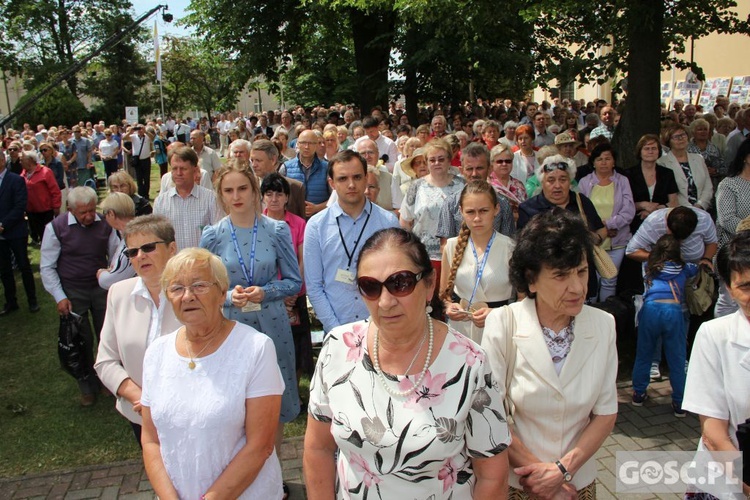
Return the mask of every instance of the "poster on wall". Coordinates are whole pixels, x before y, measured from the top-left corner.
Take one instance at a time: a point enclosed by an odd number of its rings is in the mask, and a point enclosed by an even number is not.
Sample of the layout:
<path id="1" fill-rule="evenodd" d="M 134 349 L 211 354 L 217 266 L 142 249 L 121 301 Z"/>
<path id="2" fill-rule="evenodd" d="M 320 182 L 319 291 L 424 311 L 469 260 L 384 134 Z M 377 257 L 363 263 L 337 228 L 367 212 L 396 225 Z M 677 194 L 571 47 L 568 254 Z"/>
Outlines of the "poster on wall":
<path id="1" fill-rule="evenodd" d="M 696 102 L 700 94 L 700 89 L 696 90 L 692 90 L 692 100 L 691 99 L 691 90 L 689 85 L 684 81 L 678 81 L 676 85 L 673 96 L 674 100 L 681 99 L 685 104 L 689 104 L 691 101 L 694 103 Z"/>
<path id="2" fill-rule="evenodd" d="M 660 89 L 661 97 L 661 105 L 671 105 L 672 99 L 672 85 L 670 81 L 666 81 L 661 83 L 661 91 Z"/>
<path id="3" fill-rule="evenodd" d="M 717 95 L 721 95 L 728 96 L 731 82 L 731 78 L 727 77 L 720 77 L 716 78 L 711 78 L 707 79 L 703 87 L 700 97 L 699 104 L 703 106 L 705 112 L 710 112 L 715 104 Z"/>
<path id="4" fill-rule="evenodd" d="M 735 76 L 732 81 L 732 85 L 729 97 L 730 102 L 734 102 L 741 105 L 750 103 L 750 76 Z"/>

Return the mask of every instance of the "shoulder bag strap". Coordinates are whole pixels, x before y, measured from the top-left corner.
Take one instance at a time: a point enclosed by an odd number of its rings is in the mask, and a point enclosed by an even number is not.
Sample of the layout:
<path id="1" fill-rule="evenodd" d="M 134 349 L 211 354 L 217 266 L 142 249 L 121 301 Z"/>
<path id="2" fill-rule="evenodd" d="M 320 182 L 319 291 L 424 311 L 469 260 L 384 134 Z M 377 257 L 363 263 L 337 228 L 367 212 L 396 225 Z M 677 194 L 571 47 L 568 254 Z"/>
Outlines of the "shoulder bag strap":
<path id="1" fill-rule="evenodd" d="M 577 204 L 579 209 L 580 216 L 582 217 L 585 224 L 588 229 L 588 224 L 587 219 L 582 203 L 579 192 L 575 192 Z"/>
<path id="2" fill-rule="evenodd" d="M 504 306 L 505 312 L 504 316 L 505 328 L 505 358 L 506 362 L 505 385 L 505 394 L 504 405 L 507 419 L 511 424 L 514 411 L 514 406 L 511 401 L 510 394 L 510 388 L 516 361 L 516 350 L 513 339 L 517 327 L 513 311 L 510 305 Z"/>

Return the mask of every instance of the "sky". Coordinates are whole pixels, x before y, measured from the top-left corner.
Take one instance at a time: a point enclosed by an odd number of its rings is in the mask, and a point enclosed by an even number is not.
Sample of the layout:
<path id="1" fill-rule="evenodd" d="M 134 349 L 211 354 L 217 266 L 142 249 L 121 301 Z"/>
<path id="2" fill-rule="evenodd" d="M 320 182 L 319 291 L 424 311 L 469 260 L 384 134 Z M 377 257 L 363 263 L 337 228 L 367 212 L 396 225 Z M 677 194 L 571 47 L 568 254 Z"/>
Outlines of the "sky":
<path id="1" fill-rule="evenodd" d="M 155 17 L 158 22 L 158 29 L 160 36 L 168 34 L 180 36 L 188 36 L 192 33 L 192 29 L 189 30 L 184 27 L 180 27 L 176 26 L 176 21 L 186 15 L 186 10 L 189 4 L 189 0 L 162 0 L 158 3 L 153 0 L 131 0 L 136 18 L 137 17 L 147 12 L 152 8 L 159 3 L 168 5 L 168 12 L 174 16 L 174 21 L 171 23 L 166 23 L 162 20 L 160 12 Z M 150 20 L 143 24 L 151 30 L 153 26 L 153 20 Z"/>

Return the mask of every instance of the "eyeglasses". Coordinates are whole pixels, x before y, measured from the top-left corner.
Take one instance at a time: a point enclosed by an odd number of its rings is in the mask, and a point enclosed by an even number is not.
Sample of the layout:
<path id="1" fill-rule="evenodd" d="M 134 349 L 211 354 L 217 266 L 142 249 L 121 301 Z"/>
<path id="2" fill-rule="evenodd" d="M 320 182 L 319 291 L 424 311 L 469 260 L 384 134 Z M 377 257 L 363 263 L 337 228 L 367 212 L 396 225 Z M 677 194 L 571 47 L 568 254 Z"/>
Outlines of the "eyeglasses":
<path id="1" fill-rule="evenodd" d="M 17 148 L 8 148 L 7 151 L 12 152 L 16 152 L 20 150 Z"/>
<path id="2" fill-rule="evenodd" d="M 496 164 L 506 164 L 506 165 L 514 163 L 512 159 L 497 159 L 493 162 Z"/>
<path id="3" fill-rule="evenodd" d="M 413 291 L 417 283 L 423 278 L 424 272 L 416 274 L 410 271 L 403 270 L 392 274 L 383 283 L 374 278 L 365 276 L 357 278 L 357 284 L 361 295 L 370 300 L 375 300 L 379 298 L 382 292 L 384 286 L 392 296 L 399 297 L 404 297 L 410 295 Z"/>
<path id="4" fill-rule="evenodd" d="M 297 144 L 301 146 L 313 146 L 317 144 L 316 142 L 310 141 L 298 141 Z"/>
<path id="5" fill-rule="evenodd" d="M 683 134 L 685 133 L 681 134 L 676 134 L 671 137 L 672 140 L 681 140 L 686 139 L 688 138 L 687 134 Z"/>
<path id="6" fill-rule="evenodd" d="M 166 241 L 156 241 L 154 242 L 147 243 L 139 247 L 135 248 L 129 248 L 125 250 L 125 254 L 130 258 L 134 258 L 138 255 L 141 250 L 144 253 L 151 253 L 155 251 L 157 244 L 166 244 Z"/>
<path id="7" fill-rule="evenodd" d="M 40 148 L 40 152 L 43 152 L 41 153 L 52 151 L 48 148 Z"/>
<path id="8" fill-rule="evenodd" d="M 555 162 L 557 163 L 552 163 L 544 165 L 542 170 L 546 173 L 552 172 L 556 170 L 568 171 L 569 166 L 567 163 L 563 162 Z"/>
<path id="9" fill-rule="evenodd" d="M 166 292 L 167 296 L 173 299 L 180 298 L 184 295 L 186 290 L 189 289 L 193 295 L 204 295 L 208 293 L 213 285 L 218 285 L 215 282 L 200 281 L 187 285 L 172 285 L 167 288 Z"/>

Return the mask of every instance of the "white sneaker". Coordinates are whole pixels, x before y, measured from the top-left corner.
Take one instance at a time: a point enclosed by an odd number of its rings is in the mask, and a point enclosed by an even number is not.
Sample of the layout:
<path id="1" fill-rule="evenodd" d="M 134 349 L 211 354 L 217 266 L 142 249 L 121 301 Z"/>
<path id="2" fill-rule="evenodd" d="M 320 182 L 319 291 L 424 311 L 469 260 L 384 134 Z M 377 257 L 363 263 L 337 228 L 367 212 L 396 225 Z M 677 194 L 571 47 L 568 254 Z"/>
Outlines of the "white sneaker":
<path id="1" fill-rule="evenodd" d="M 660 381 L 662 379 L 658 363 L 652 363 L 650 371 L 650 379 L 652 382 L 656 381 Z"/>

